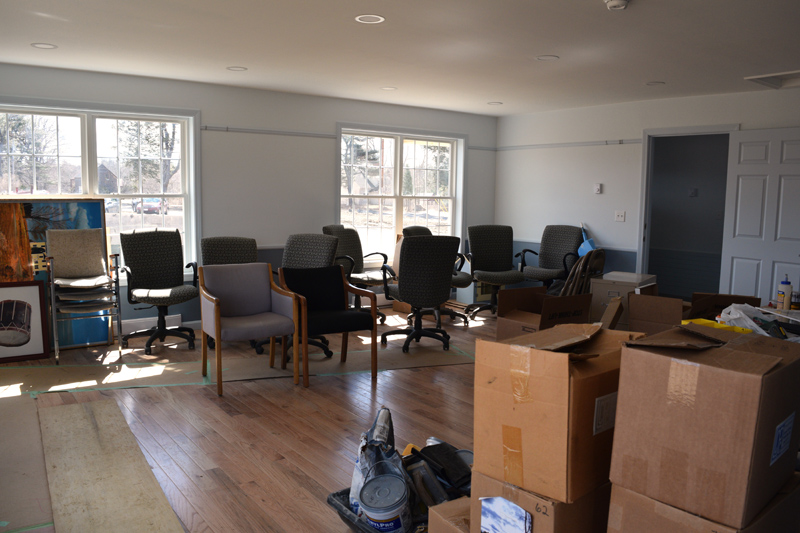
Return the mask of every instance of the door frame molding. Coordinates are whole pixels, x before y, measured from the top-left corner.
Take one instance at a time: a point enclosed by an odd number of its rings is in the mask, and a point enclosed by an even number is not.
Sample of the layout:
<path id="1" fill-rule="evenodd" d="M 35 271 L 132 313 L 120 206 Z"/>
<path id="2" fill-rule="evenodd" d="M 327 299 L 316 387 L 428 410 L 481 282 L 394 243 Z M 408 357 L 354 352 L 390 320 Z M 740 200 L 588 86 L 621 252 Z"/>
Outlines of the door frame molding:
<path id="1" fill-rule="evenodd" d="M 654 138 L 659 137 L 704 135 L 715 134 L 726 134 L 740 130 L 740 123 L 715 125 L 643 129 L 642 150 L 642 169 L 640 207 L 639 214 L 638 237 L 636 267 L 636 273 L 646 273 L 649 265 L 649 247 L 644 244 L 649 243 L 650 211 L 650 185 L 652 177 L 653 154 L 652 146 Z"/>

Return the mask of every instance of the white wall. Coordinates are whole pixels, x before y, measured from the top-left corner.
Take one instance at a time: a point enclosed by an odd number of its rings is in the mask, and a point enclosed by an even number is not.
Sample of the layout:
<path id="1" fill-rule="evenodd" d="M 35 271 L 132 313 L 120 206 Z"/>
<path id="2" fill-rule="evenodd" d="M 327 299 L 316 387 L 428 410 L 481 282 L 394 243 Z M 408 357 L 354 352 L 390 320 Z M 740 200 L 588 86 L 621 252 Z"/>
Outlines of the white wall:
<path id="1" fill-rule="evenodd" d="M 586 223 L 598 245 L 611 249 L 636 251 L 638 242 L 643 164 L 643 147 L 641 141 L 645 129 L 684 128 L 739 123 L 742 129 L 780 128 L 800 125 L 800 90 L 765 90 L 747 93 L 637 102 L 500 118 L 498 125 L 498 142 L 496 204 L 496 222 L 513 226 L 516 240 L 539 242 L 545 224 L 571 224 Z M 626 211 L 626 223 L 614 222 L 614 210 Z M 593 183 L 603 183 L 603 194 L 593 194 Z M 592 145 L 603 141 L 610 141 L 608 145 Z"/>
<path id="2" fill-rule="evenodd" d="M 496 118 L 434 110 L 177 81 L 0 64 L 0 103 L 28 101 L 40 104 L 43 100 L 61 104 L 71 102 L 77 107 L 91 107 L 95 104 L 149 108 L 178 108 L 199 111 L 202 126 L 294 132 L 313 136 L 281 135 L 203 131 L 200 136 L 201 231 L 203 236 L 238 235 L 256 238 L 260 246 L 281 246 L 290 233 L 320 232 L 323 225 L 333 223 L 337 212 L 336 123 L 358 124 L 467 135 L 465 225 L 491 222 L 494 218 Z"/>

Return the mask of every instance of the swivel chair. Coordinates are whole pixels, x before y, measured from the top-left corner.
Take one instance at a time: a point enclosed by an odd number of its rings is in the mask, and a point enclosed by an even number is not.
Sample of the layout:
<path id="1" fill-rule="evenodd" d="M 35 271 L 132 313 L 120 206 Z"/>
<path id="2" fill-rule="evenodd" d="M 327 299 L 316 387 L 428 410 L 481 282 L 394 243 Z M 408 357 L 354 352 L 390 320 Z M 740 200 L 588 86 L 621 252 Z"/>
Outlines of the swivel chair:
<path id="1" fill-rule="evenodd" d="M 257 243 L 255 239 L 245 237 L 231 236 L 215 236 L 201 239 L 201 250 L 202 262 L 204 266 L 213 265 L 251 263 L 258 261 L 257 252 Z"/>
<path id="2" fill-rule="evenodd" d="M 548 287 L 557 279 L 565 280 L 573 266 L 578 258 L 578 249 L 583 241 L 583 233 L 580 227 L 565 225 L 547 225 L 543 232 L 539 252 L 528 249 L 523 250 L 514 256 L 521 257 L 522 273 L 526 279 L 540 281 Z M 526 253 L 531 253 L 539 256 L 538 267 L 526 265 Z"/>
<path id="3" fill-rule="evenodd" d="M 184 267 L 181 236 L 178 230 L 157 230 L 138 230 L 120 233 L 120 240 L 128 284 L 128 302 L 133 305 L 145 304 L 158 309 L 157 325 L 153 328 L 131 333 L 122 337 L 122 346 L 127 348 L 129 339 L 144 336 L 148 337 L 145 346 L 145 354 L 150 355 L 153 342 L 158 338 L 162 343 L 167 336 L 174 336 L 187 340 L 189 349 L 194 349 L 195 334 L 192 328 L 180 327 L 166 328 L 166 317 L 169 306 L 189 301 L 199 296 L 196 262 L 191 262 Z M 193 268 L 193 285 L 184 285 L 184 268 Z"/>
<path id="4" fill-rule="evenodd" d="M 513 249 L 513 227 L 501 225 L 479 225 L 468 227 L 469 245 L 470 253 L 466 254 L 470 263 L 474 280 L 491 286 L 491 296 L 490 303 L 482 303 L 478 302 L 468 305 L 464 312 L 473 320 L 477 313 L 484 310 L 491 310 L 491 314 L 496 314 L 498 293 L 501 286 L 519 283 L 525 280 L 523 273 L 514 268 L 512 263 Z"/>

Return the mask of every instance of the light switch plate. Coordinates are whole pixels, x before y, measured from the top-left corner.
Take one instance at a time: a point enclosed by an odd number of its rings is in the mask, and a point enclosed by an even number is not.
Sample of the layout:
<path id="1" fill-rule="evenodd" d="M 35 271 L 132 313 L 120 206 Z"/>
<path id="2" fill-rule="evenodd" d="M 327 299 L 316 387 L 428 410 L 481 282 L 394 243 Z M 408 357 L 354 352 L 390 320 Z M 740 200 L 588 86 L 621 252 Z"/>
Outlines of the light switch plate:
<path id="1" fill-rule="evenodd" d="M 626 211 L 615 211 L 615 221 L 620 222 L 625 222 Z"/>

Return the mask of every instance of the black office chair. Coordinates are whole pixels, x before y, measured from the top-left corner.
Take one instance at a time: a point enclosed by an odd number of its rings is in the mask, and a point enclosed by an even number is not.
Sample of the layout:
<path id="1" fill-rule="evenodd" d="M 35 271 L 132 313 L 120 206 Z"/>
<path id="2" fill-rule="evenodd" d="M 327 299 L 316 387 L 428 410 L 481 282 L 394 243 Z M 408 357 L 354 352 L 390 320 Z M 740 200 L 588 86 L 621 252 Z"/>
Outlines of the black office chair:
<path id="1" fill-rule="evenodd" d="M 479 225 L 468 227 L 469 245 L 470 252 L 466 255 L 470 263 L 474 280 L 487 284 L 491 286 L 491 296 L 490 303 L 482 303 L 478 302 L 468 305 L 465 312 L 472 320 L 478 312 L 489 309 L 496 315 L 498 293 L 501 286 L 515 284 L 524 281 L 523 273 L 514 268 L 512 263 L 513 249 L 513 227 L 501 225 Z"/>
<path id="2" fill-rule="evenodd" d="M 161 230 L 155 229 L 120 233 L 120 240 L 128 284 L 128 300 L 130 304 L 145 304 L 158 309 L 157 325 L 153 328 L 131 333 L 122 337 L 122 347 L 127 347 L 129 339 L 137 337 L 148 336 L 145 346 L 145 354 L 150 355 L 152 343 L 158 338 L 162 343 L 167 336 L 175 336 L 188 341 L 188 348 L 194 349 L 195 334 L 193 329 L 186 327 L 166 328 L 166 316 L 169 306 L 179 304 L 197 298 L 199 294 L 196 262 L 191 262 L 184 267 L 181 235 L 178 230 Z M 184 268 L 193 268 L 193 285 L 184 285 Z"/>
<path id="3" fill-rule="evenodd" d="M 412 340 L 418 341 L 423 337 L 433 338 L 442 342 L 444 350 L 449 350 L 449 335 L 440 327 L 441 319 L 440 315 L 442 306 L 450 299 L 453 265 L 458 252 L 460 238 L 451 236 L 413 236 L 404 238 L 401 249 L 401 254 L 396 284 L 388 284 L 388 274 L 383 287 L 387 298 L 404 302 L 411 306 L 414 323 L 410 328 L 389 331 L 382 334 L 380 343 L 387 344 L 387 337 L 391 335 L 407 335 L 402 350 L 407 353 Z M 422 318 L 425 310 L 431 310 L 436 320 L 436 327 L 423 327 Z M 384 270 L 391 269 L 387 266 Z"/>
<path id="4" fill-rule="evenodd" d="M 388 261 L 387 254 L 380 252 L 374 252 L 364 255 L 360 237 L 356 229 L 339 225 L 327 225 L 322 228 L 323 234 L 335 236 L 339 239 L 336 254 L 336 263 L 344 267 L 348 281 L 354 285 L 361 288 L 377 287 L 383 285 L 383 275 L 381 269 L 365 269 L 363 259 L 374 256 L 382 256 L 382 265 L 386 265 Z M 381 324 L 385 323 L 386 315 L 378 310 L 378 315 Z M 360 302 L 357 298 L 355 302 L 356 307 L 360 307 Z"/>
<path id="5" fill-rule="evenodd" d="M 462 270 L 466 262 L 466 258 L 465 254 L 457 253 L 458 258 L 454 266 L 452 275 L 451 286 L 456 289 L 469 287 L 473 283 L 473 278 L 471 272 L 467 272 Z M 409 226 L 402 229 L 403 237 L 418 236 L 429 236 L 433 235 L 430 229 L 424 226 Z M 448 308 L 443 308 L 442 313 L 449 315 L 451 319 L 460 318 L 467 324 L 469 319 L 467 315 Z M 412 318 L 410 314 L 408 318 L 410 326 Z"/>
<path id="6" fill-rule="evenodd" d="M 245 237 L 231 236 L 214 236 L 201 239 L 201 250 L 202 262 L 204 266 L 227 264 L 235 264 L 252 263 L 258 261 L 257 252 L 257 243 L 255 239 Z"/>
<path id="7" fill-rule="evenodd" d="M 514 256 L 521 257 L 522 271 L 525 278 L 530 280 L 541 281 L 547 288 L 557 279 L 565 280 L 578 258 L 578 249 L 583 241 L 583 233 L 580 227 L 565 225 L 548 225 L 544 229 L 538 253 L 526 248 Z M 526 261 L 526 253 L 531 253 L 539 257 L 538 266 L 527 266 Z"/>

